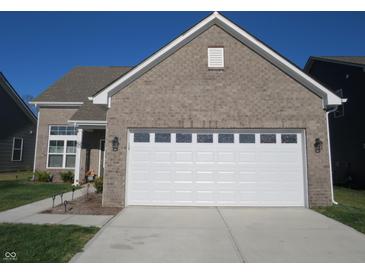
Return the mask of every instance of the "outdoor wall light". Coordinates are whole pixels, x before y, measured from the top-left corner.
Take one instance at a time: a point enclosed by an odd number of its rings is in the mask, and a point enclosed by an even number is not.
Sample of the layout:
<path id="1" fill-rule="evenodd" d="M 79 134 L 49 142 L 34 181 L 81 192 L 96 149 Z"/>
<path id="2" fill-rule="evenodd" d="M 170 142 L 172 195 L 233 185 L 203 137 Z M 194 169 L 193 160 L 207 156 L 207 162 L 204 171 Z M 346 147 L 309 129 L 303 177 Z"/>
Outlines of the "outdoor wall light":
<path id="1" fill-rule="evenodd" d="M 118 137 L 115 136 L 112 141 L 112 147 L 113 151 L 117 151 L 119 146 L 119 142 Z"/>
<path id="2" fill-rule="evenodd" d="M 321 151 L 323 142 L 319 139 L 321 138 L 316 138 L 315 141 L 314 145 L 315 149 L 316 154 L 317 153 L 321 153 L 319 152 Z"/>

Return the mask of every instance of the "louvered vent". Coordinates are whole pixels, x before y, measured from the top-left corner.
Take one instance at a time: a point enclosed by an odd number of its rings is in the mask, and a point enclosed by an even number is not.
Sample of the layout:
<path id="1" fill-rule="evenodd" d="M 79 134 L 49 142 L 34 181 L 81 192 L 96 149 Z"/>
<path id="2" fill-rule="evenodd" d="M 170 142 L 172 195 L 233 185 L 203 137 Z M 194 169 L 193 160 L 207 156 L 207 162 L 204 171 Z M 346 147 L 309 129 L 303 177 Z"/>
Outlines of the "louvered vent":
<path id="1" fill-rule="evenodd" d="M 208 67 L 211 68 L 224 68 L 224 48 L 220 48 L 216 47 L 218 48 L 208 48 Z"/>

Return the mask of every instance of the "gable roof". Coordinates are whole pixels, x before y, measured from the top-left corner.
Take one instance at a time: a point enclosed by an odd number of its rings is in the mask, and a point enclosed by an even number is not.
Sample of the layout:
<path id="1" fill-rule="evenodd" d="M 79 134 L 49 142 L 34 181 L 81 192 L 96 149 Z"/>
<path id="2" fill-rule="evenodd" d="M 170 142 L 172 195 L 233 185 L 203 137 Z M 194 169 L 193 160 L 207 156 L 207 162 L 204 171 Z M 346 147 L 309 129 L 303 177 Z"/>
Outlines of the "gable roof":
<path id="1" fill-rule="evenodd" d="M 0 72 L 0 86 L 4 88 L 3 89 L 14 101 L 19 107 L 34 124 L 38 123 L 37 122 L 37 118 L 36 116 L 30 108 L 11 85 L 5 77 L 3 73 Z"/>
<path id="2" fill-rule="evenodd" d="M 120 77 L 131 69 L 131 67 L 122 66 L 114 67 L 79 66 L 74 68 L 48 88 L 36 98 L 32 100 L 32 103 L 37 104 L 45 104 L 49 103 L 54 105 L 60 103 L 80 105 L 96 92 Z"/>
<path id="3" fill-rule="evenodd" d="M 118 92 L 153 67 L 176 51 L 188 43 L 200 34 L 215 24 L 220 27 L 264 58 L 293 78 L 311 91 L 319 96 L 323 99 L 323 106 L 338 105 L 342 104 L 342 99 L 325 87 L 304 72 L 298 67 L 253 36 L 227 19 L 217 12 L 214 12 L 187 31 L 165 46 L 135 67 L 130 71 L 94 95 L 92 98 L 94 104 L 108 104 L 108 98 Z"/>
<path id="4" fill-rule="evenodd" d="M 308 71 L 310 67 L 314 61 L 320 61 L 336 63 L 345 64 L 343 65 L 359 66 L 364 67 L 365 65 L 365 56 L 311 56 L 308 60 L 305 66 L 305 71 Z"/>

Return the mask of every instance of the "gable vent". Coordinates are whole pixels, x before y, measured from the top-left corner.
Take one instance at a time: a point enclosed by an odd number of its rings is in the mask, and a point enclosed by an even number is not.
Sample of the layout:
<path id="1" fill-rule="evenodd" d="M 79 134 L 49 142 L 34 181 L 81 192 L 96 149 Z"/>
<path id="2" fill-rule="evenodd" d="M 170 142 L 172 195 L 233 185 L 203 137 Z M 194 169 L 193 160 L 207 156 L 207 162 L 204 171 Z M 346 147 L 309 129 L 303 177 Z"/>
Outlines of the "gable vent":
<path id="1" fill-rule="evenodd" d="M 220 48 L 216 47 L 214 48 L 208 48 L 208 67 L 211 68 L 224 68 L 224 48 Z"/>

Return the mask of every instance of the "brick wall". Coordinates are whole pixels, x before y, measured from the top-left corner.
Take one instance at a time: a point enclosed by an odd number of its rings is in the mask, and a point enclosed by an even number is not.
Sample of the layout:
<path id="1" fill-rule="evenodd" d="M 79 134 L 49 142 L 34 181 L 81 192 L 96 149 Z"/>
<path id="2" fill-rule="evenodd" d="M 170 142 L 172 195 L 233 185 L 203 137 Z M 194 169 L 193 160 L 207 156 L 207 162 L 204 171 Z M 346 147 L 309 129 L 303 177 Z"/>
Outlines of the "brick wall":
<path id="1" fill-rule="evenodd" d="M 49 172 L 54 175 L 54 181 L 57 182 L 61 181 L 59 173 L 70 169 L 47 169 L 47 157 L 49 126 L 52 125 L 62 125 L 67 124 L 67 122 L 77 110 L 77 108 L 47 107 L 42 107 L 38 110 L 40 111 L 39 120 L 39 124 L 37 140 L 36 162 L 35 167 L 36 170 L 45 170 Z M 74 172 L 71 168 L 70 170 Z"/>
<path id="2" fill-rule="evenodd" d="M 126 167 L 127 128 L 219 128 L 296 128 L 305 129 L 307 145 L 309 197 L 310 206 L 327 205 L 331 204 L 330 193 L 330 184 L 325 113 L 320 98 L 265 60 L 217 26 L 213 26 L 112 97 L 112 105 L 107 114 L 106 155 L 106 171 L 104 182 L 103 206 L 124 206 Z M 224 46 L 225 68 L 221 71 L 212 71 L 207 69 L 207 50 L 208 46 Z M 323 151 L 316 155 L 313 145 L 316 137 L 323 141 Z M 111 141 L 114 136 L 118 136 L 121 142 L 119 151 L 112 151 Z"/>

